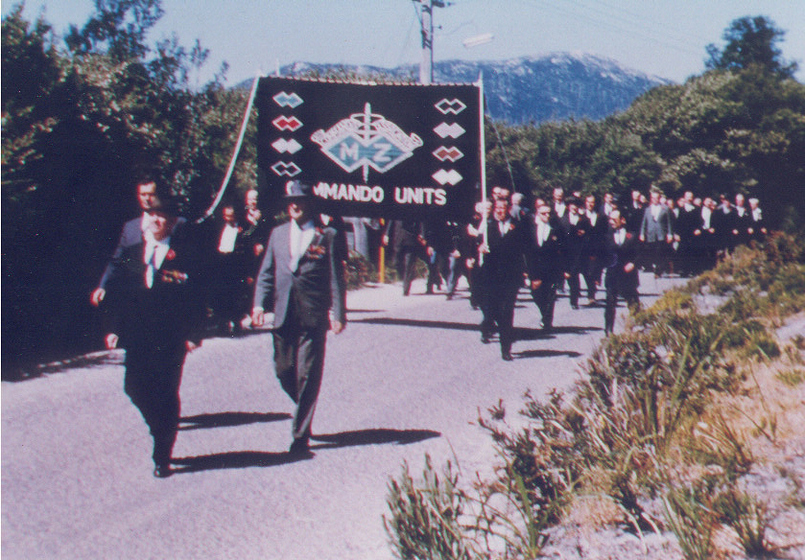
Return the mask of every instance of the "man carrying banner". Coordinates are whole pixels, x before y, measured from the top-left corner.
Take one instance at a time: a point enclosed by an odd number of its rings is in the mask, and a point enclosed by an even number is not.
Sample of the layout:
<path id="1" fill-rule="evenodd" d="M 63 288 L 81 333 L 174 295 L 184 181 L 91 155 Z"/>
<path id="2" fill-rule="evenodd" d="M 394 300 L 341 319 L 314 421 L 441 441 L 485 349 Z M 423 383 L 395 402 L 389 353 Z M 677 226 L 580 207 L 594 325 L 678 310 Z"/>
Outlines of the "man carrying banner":
<path id="1" fill-rule="evenodd" d="M 251 324 L 258 328 L 265 323 L 265 312 L 273 312 L 274 363 L 277 376 L 284 390 L 297 405 L 292 427 L 293 442 L 289 452 L 294 455 L 308 455 L 312 420 L 315 410 L 322 379 L 327 332 L 331 326 L 328 312 L 332 309 L 332 329 L 338 335 L 346 327 L 346 308 L 344 264 L 346 259 L 334 228 L 321 226 L 313 209 L 314 199 L 310 185 L 290 180 L 286 185 L 285 199 L 291 222 L 275 227 L 270 236 L 263 261 L 256 282 Z"/>

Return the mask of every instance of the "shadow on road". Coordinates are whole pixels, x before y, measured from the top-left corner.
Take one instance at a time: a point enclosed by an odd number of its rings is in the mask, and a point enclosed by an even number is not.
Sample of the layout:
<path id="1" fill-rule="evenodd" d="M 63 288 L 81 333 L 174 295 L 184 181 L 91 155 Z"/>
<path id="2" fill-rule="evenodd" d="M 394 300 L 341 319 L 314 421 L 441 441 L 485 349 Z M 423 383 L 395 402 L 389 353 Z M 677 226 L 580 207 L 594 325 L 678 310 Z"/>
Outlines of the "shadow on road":
<path id="1" fill-rule="evenodd" d="M 312 446 L 316 449 L 321 449 L 368 445 L 389 444 L 406 445 L 441 436 L 441 433 L 430 430 L 407 430 L 385 429 L 369 429 L 363 430 L 344 432 L 333 434 L 312 435 L 311 440 L 319 442 L 324 444 Z"/>
<path id="2" fill-rule="evenodd" d="M 262 423 L 282 421 L 292 419 L 291 415 L 287 413 L 268 413 L 246 412 L 221 412 L 181 417 L 179 430 L 190 430 L 223 427 L 239 426 L 256 423 Z"/>
<path id="3" fill-rule="evenodd" d="M 572 351 L 548 350 L 527 350 L 520 352 L 513 352 L 513 357 L 518 358 L 540 358 L 560 356 L 566 356 L 572 358 L 580 357 L 582 354 L 578 352 Z"/>
<path id="4" fill-rule="evenodd" d="M 234 469 L 256 467 L 265 468 L 288 464 L 312 458 L 312 454 L 308 455 L 292 454 L 288 452 L 275 453 L 254 451 L 238 451 L 172 459 L 172 463 L 179 466 L 172 471 L 176 474 L 198 472 L 211 470 Z"/>
<path id="5" fill-rule="evenodd" d="M 383 325 L 391 325 L 428 328 L 449 329 L 453 330 L 476 331 L 480 330 L 478 324 L 472 324 L 442 321 L 434 321 L 414 319 L 390 318 L 370 318 L 353 320 L 350 323 L 357 323 Z"/>

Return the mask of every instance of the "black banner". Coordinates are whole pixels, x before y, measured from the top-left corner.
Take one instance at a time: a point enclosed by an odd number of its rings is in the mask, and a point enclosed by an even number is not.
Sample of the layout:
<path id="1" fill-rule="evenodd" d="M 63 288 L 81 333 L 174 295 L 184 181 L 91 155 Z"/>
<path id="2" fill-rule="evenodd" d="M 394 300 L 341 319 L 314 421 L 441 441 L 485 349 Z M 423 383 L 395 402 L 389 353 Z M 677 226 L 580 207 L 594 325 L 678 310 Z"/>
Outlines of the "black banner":
<path id="1" fill-rule="evenodd" d="M 294 179 L 311 184 L 324 212 L 336 215 L 418 219 L 435 215 L 450 219 L 463 219 L 471 216 L 474 202 L 478 201 L 481 177 L 481 121 L 480 88 L 476 85 L 361 84 L 282 78 L 262 78 L 259 83 L 256 101 L 258 108 L 258 162 L 261 184 L 268 189 L 271 200 L 280 200 L 286 181 Z"/>

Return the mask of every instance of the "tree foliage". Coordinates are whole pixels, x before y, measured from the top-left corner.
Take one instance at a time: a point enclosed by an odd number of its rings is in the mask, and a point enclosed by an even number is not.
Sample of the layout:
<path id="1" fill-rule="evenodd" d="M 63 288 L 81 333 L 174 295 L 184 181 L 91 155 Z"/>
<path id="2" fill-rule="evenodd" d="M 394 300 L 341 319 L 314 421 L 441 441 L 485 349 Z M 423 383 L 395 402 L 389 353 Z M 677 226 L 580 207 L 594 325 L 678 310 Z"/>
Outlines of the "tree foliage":
<path id="1" fill-rule="evenodd" d="M 768 71 L 779 75 L 784 78 L 791 78 L 798 68 L 796 63 L 783 61 L 782 52 L 778 45 L 784 37 L 784 31 L 776 28 L 773 22 L 763 16 L 745 17 L 735 20 L 725 32 L 723 38 L 726 44 L 721 50 L 711 43 L 706 49 L 709 57 L 706 61 L 706 68 L 711 69 L 736 70 L 747 69 L 752 66 L 758 66 Z"/>
<path id="2" fill-rule="evenodd" d="M 190 85 L 208 54 L 198 43 L 186 49 L 173 36 L 150 44 L 147 35 L 163 12 L 159 0 L 95 0 L 95 12 L 80 30 L 73 25 L 62 44 L 42 18 L 31 24 L 24 18 L 22 5 L 12 10 L 2 21 L 2 116 L 3 358 L 23 358 L 58 346 L 89 348 L 101 339 L 93 328 L 76 329 L 74 325 L 93 325 L 97 320 L 87 300 L 115 243 L 122 223 L 135 212 L 134 181 L 145 171 L 157 175 L 183 199 L 185 214 L 194 218 L 207 208 L 224 175 L 246 101 L 244 92 L 225 90 L 221 84 L 225 67 L 213 81 L 196 88 Z M 244 150 L 235 175 L 235 189 L 255 186 L 254 151 Z"/>
<path id="3" fill-rule="evenodd" d="M 700 196 L 744 194 L 760 198 L 766 217 L 780 225 L 785 216 L 805 216 L 805 87 L 789 76 L 788 70 L 794 66 L 782 64 L 779 51 L 775 46 L 772 57 L 754 57 L 753 63 L 721 69 L 713 69 L 682 84 L 657 87 L 641 96 L 625 111 L 598 122 L 571 121 L 532 126 L 509 127 L 492 123 L 487 128 L 489 182 L 512 185 L 516 190 L 540 197 L 549 196 L 551 186 L 561 186 L 570 191 L 598 194 L 609 191 L 622 200 L 632 188 L 646 190 L 651 183 L 659 186 L 670 196 L 677 196 L 687 189 Z M 751 22 L 773 32 L 766 44 L 772 48 L 782 34 L 763 18 L 754 18 Z M 743 29 L 741 19 L 730 29 Z"/>

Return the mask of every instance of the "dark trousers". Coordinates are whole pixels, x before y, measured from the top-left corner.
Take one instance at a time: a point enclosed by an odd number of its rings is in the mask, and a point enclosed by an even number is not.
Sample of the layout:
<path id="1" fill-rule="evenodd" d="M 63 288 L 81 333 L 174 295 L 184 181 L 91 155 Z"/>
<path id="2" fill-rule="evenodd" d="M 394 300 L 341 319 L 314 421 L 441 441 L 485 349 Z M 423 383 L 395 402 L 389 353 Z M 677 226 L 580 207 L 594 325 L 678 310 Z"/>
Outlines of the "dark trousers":
<path id="1" fill-rule="evenodd" d="M 310 438 L 312 420 L 314 415 L 322 380 L 327 332 L 327 326 L 308 329 L 286 324 L 273 333 L 274 357 L 276 375 L 283 389 L 297 406 L 292 425 L 292 435 L 294 440 Z"/>
<path id="2" fill-rule="evenodd" d="M 540 310 L 543 328 L 551 328 L 553 325 L 555 303 L 557 299 L 557 289 L 560 282 L 558 279 L 552 279 L 548 280 L 544 280 L 536 290 L 531 290 L 532 299 Z"/>
<path id="3" fill-rule="evenodd" d="M 509 352 L 514 342 L 514 331 L 513 327 L 514 313 L 519 286 L 502 286 L 498 288 L 489 288 L 485 293 L 482 307 L 483 317 L 481 325 L 482 336 L 492 336 L 496 325 L 499 335 L 501 352 Z"/>
<path id="4" fill-rule="evenodd" d="M 639 307 L 639 296 L 636 282 L 612 277 L 608 271 L 606 281 L 605 328 L 605 333 L 612 333 L 615 320 L 618 296 L 623 297 L 632 313 Z"/>
<path id="5" fill-rule="evenodd" d="M 594 300 L 596 295 L 597 287 L 601 280 L 602 268 L 600 261 L 597 257 L 593 256 L 587 258 L 582 274 L 584 278 L 587 289 L 587 296 L 589 300 Z"/>
<path id="6" fill-rule="evenodd" d="M 167 466 L 170 460 L 177 433 L 180 410 L 179 388 L 186 351 L 183 343 L 177 344 L 127 348 L 125 362 L 125 371 L 124 390 L 141 413 L 154 440 L 153 457 L 155 464 Z"/>
<path id="7" fill-rule="evenodd" d="M 669 245 L 664 241 L 656 241 L 654 242 L 646 242 L 643 247 L 646 258 L 645 262 L 648 267 L 649 265 L 657 277 L 668 270 L 669 262 Z"/>
<path id="8" fill-rule="evenodd" d="M 398 277 L 403 283 L 403 295 L 409 295 L 411 285 L 415 275 L 415 266 L 419 251 L 417 247 L 402 247 L 397 250 L 395 257 L 395 266 Z"/>

